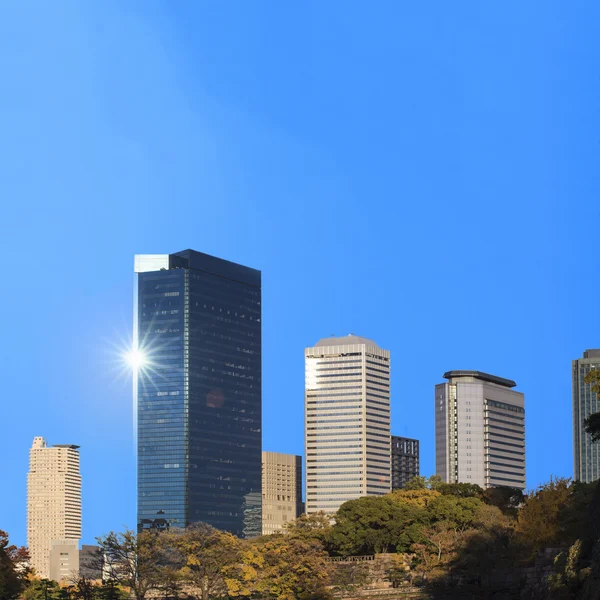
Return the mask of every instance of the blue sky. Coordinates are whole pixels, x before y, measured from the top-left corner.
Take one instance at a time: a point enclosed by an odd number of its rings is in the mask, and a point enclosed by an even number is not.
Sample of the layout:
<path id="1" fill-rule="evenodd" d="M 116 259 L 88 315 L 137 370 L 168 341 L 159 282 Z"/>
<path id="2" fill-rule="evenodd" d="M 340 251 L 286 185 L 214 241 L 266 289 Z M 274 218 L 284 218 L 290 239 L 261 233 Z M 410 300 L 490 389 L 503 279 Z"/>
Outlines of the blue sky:
<path id="1" fill-rule="evenodd" d="M 264 449 L 301 454 L 303 446 L 303 349 L 325 336 L 353 332 L 374 339 L 392 353 L 393 433 L 422 439 L 422 474 L 434 472 L 433 387 L 449 369 L 477 369 L 514 379 L 526 396 L 528 484 L 531 488 L 553 475 L 572 475 L 571 364 L 586 348 L 599 346 L 598 280 L 600 47 L 597 42 L 600 7 L 596 2 L 363 2 L 341 1 L 105 2 L 4 2 L 0 7 L 0 249 L 4 270 L 0 300 L 2 331 L 0 422 L 4 438 L 0 472 L 0 525 L 17 543 L 25 543 L 27 459 L 33 436 L 81 445 L 84 541 L 135 522 L 135 469 L 133 452 L 131 382 L 118 357 L 131 332 L 133 253 L 169 253 L 190 247 L 263 270 Z"/>

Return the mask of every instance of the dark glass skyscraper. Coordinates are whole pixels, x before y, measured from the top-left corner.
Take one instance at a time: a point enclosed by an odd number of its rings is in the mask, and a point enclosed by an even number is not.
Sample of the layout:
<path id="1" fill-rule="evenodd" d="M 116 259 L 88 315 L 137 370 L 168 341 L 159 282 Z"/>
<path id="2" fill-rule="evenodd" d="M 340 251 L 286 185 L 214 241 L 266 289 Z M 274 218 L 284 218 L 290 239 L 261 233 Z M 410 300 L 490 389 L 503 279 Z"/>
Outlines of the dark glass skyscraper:
<path id="1" fill-rule="evenodd" d="M 135 255 L 136 286 L 134 336 L 143 361 L 137 373 L 138 491 L 138 527 L 169 525 L 180 527 L 196 522 L 204 522 L 242 537 L 261 535 L 261 272 L 256 270 L 191 250 L 168 255 Z"/>
<path id="2" fill-rule="evenodd" d="M 419 476 L 420 472 L 419 463 L 419 441 L 414 439 L 391 435 L 391 450 L 392 466 L 391 470 L 392 484 L 392 490 L 401 489 L 413 478 Z"/>

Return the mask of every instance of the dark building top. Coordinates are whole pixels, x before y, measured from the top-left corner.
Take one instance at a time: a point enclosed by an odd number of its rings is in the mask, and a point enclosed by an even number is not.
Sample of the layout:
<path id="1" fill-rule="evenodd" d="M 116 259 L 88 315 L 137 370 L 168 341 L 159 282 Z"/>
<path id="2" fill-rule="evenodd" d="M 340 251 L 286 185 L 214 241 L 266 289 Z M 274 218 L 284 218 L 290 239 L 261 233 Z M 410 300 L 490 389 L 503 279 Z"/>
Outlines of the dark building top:
<path id="1" fill-rule="evenodd" d="M 585 351 L 584 350 L 583 357 L 584 359 L 595 358 L 600 358 L 600 349 L 589 349 Z"/>
<path id="2" fill-rule="evenodd" d="M 79 445 L 69 444 L 53 444 L 53 447 L 60 448 L 64 448 L 79 449 L 80 447 Z"/>
<path id="3" fill-rule="evenodd" d="M 454 379 L 464 377 L 474 378 L 477 379 L 505 387 L 511 388 L 516 387 L 517 383 L 512 380 L 507 379 L 478 371 L 466 370 L 454 370 L 444 373 L 443 377 L 447 379 Z"/>
<path id="4" fill-rule="evenodd" d="M 257 270 L 229 261 L 196 251 L 190 249 L 174 253 L 169 256 L 169 268 L 186 268 L 201 271 L 229 279 L 255 287 L 261 287 L 261 272 Z"/>

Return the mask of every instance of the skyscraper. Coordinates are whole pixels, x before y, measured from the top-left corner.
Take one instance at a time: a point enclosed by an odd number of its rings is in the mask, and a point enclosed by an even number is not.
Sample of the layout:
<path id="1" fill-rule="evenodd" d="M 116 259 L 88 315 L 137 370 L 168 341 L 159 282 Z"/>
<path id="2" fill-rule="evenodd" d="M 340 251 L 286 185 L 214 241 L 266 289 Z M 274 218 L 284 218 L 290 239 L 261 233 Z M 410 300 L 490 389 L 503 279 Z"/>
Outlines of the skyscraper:
<path id="1" fill-rule="evenodd" d="M 81 535 L 81 481 L 78 445 L 60 445 L 48 446 L 43 437 L 35 437 L 30 452 L 27 493 L 28 492 L 27 538 L 32 566 L 38 576 L 48 578 L 50 574 L 50 553 L 53 542 L 60 540 L 73 540 L 76 545 Z"/>
<path id="2" fill-rule="evenodd" d="M 583 358 L 572 361 L 572 383 L 573 417 L 574 469 L 574 479 L 586 483 L 592 482 L 600 478 L 600 444 L 591 441 L 591 436 L 584 431 L 584 420 L 592 414 L 600 411 L 600 403 L 590 384 L 586 384 L 584 380 L 587 373 L 593 369 L 600 369 L 600 349 L 590 349 L 583 352 Z"/>
<path id="3" fill-rule="evenodd" d="M 263 502 L 262 506 L 263 514 L 262 534 L 267 535 L 281 531 L 286 523 L 295 520 L 302 513 L 302 456 L 262 451 L 262 492 Z"/>
<path id="4" fill-rule="evenodd" d="M 397 436 L 391 436 L 391 446 L 392 468 L 391 472 L 392 482 L 392 490 L 402 489 L 409 480 L 419 475 L 420 471 L 419 460 L 419 440 Z"/>
<path id="5" fill-rule="evenodd" d="M 306 513 L 322 511 L 334 513 L 345 501 L 367 495 L 381 495 L 391 491 L 390 447 L 390 352 L 382 349 L 373 341 L 352 334 L 345 337 L 322 338 L 314 347 L 305 349 L 305 438 L 306 460 Z"/>
<path id="6" fill-rule="evenodd" d="M 476 371 L 449 371 L 443 375 L 449 382 L 435 385 L 436 471 L 444 482 L 453 483 L 459 482 L 477 484 L 483 488 L 506 486 L 524 489 L 526 484 L 525 477 L 525 422 L 524 395 L 511 389 L 517 385 L 514 381 Z"/>
<path id="7" fill-rule="evenodd" d="M 140 358 L 140 367 L 137 371 L 138 493 L 138 528 L 153 527 L 158 521 L 179 527 L 201 521 L 243 537 L 261 535 L 261 272 L 253 269 L 192 250 L 167 255 L 135 255 L 136 285 L 134 339 Z"/>

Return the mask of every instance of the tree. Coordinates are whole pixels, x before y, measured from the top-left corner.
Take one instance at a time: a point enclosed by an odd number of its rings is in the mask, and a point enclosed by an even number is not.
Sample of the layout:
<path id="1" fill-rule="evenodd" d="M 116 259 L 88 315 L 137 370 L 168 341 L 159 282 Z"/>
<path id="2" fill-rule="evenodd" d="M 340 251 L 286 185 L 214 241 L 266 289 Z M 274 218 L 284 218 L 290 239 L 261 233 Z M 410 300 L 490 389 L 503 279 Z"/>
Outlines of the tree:
<path id="1" fill-rule="evenodd" d="M 231 596 L 245 596 L 254 595 L 259 597 L 276 598 L 280 600 L 293 600 L 297 598 L 315 599 L 330 597 L 325 588 L 331 573 L 331 565 L 321 543 L 316 540 L 276 534 L 252 540 L 243 552 L 242 561 L 243 567 L 237 580 L 229 579 L 229 591 Z"/>
<path id="2" fill-rule="evenodd" d="M 307 540 L 314 539 L 320 541 L 326 546 L 327 542 L 332 530 L 331 518 L 323 510 L 309 515 L 304 514 L 294 520 L 289 522 L 284 525 L 284 530 L 291 536 Z"/>
<path id="3" fill-rule="evenodd" d="M 183 530 L 171 530 L 165 537 L 165 542 L 171 550 L 167 556 L 168 566 L 166 572 L 174 570 L 188 591 L 194 593 L 196 598 L 206 600 L 210 597 L 224 595 L 227 590 L 227 581 L 228 577 L 235 578 L 235 572 L 241 562 L 243 542 L 229 533 L 220 531 L 204 523 L 197 523 Z"/>
<path id="4" fill-rule="evenodd" d="M 23 547 L 19 548 L 13 545 L 9 544 L 8 534 L 0 529 L 0 598 L 3 600 L 11 600 L 18 597 L 25 587 L 29 570 L 27 565 L 29 557 L 27 550 Z"/>
<path id="5" fill-rule="evenodd" d="M 483 491 L 482 499 L 488 504 L 499 508 L 506 516 L 516 517 L 518 509 L 524 502 L 525 498 L 522 489 L 500 486 L 498 487 L 490 487 Z"/>
<path id="6" fill-rule="evenodd" d="M 71 584 L 69 587 L 70 596 L 76 600 L 92 600 L 97 597 L 97 587 L 99 586 L 94 585 L 93 581 L 82 575 L 77 575 L 69 580 Z"/>
<path id="7" fill-rule="evenodd" d="M 391 493 L 390 497 L 397 502 L 401 504 L 408 504 L 422 508 L 426 508 L 435 499 L 442 495 L 437 491 L 425 488 L 418 488 L 410 489 L 402 488 L 404 489 L 397 490 Z"/>
<path id="8" fill-rule="evenodd" d="M 443 522 L 456 531 L 465 531 L 472 523 L 478 510 L 483 504 L 479 499 L 472 497 L 465 498 L 449 495 L 444 496 L 442 495 L 431 502 L 428 507 L 428 511 L 432 522 Z"/>
<path id="9" fill-rule="evenodd" d="M 425 489 L 432 490 L 436 490 L 438 486 L 443 484 L 441 477 L 437 475 L 433 475 L 429 477 L 421 476 L 415 476 L 407 481 L 401 490 L 421 490 Z"/>
<path id="10" fill-rule="evenodd" d="M 480 499 L 483 497 L 483 490 L 479 485 L 471 483 L 442 483 L 435 485 L 435 490 L 444 495 L 449 495 L 464 498 L 468 498 L 472 497 Z"/>
<path id="11" fill-rule="evenodd" d="M 42 579 L 34 579 L 26 589 L 22 596 L 23 600 L 64 600 L 68 595 L 66 590 L 61 589 L 59 585 L 56 581 L 44 578 Z"/>
<path id="12" fill-rule="evenodd" d="M 597 442 L 600 441 L 600 413 L 594 413 L 585 419 L 584 423 L 585 431 L 590 434 L 593 442 Z M 586 375 L 584 379 L 586 384 L 591 384 L 592 390 L 600 399 L 600 370 L 592 369 Z"/>
<path id="13" fill-rule="evenodd" d="M 560 516 L 564 506 L 568 503 L 571 495 L 571 483 L 569 479 L 563 478 L 553 478 L 546 484 L 539 487 L 534 493 L 529 495 L 524 505 L 519 512 L 517 524 L 517 530 L 524 542 L 530 546 L 532 553 L 543 547 L 560 545 L 566 541 Z"/>
<path id="14" fill-rule="evenodd" d="M 343 555 L 356 555 L 391 552 L 404 549 L 399 547 L 401 540 L 401 536 L 406 528 L 424 517 L 424 510 L 414 504 L 397 502 L 394 497 L 396 493 L 383 496 L 366 496 L 344 503 L 339 509 L 336 515 L 336 521 L 330 537 L 332 548 Z"/>
<path id="15" fill-rule="evenodd" d="M 161 538 L 162 534 L 147 530 L 141 532 L 137 534 L 127 528 L 123 533 L 110 533 L 106 536 L 97 538 L 99 549 L 98 555 L 103 558 L 103 567 L 104 578 L 116 585 L 123 586 L 130 589 L 136 600 L 145 600 L 146 596 L 150 590 L 157 589 L 160 583 L 160 573 L 156 566 L 161 563 L 162 551 Z"/>

